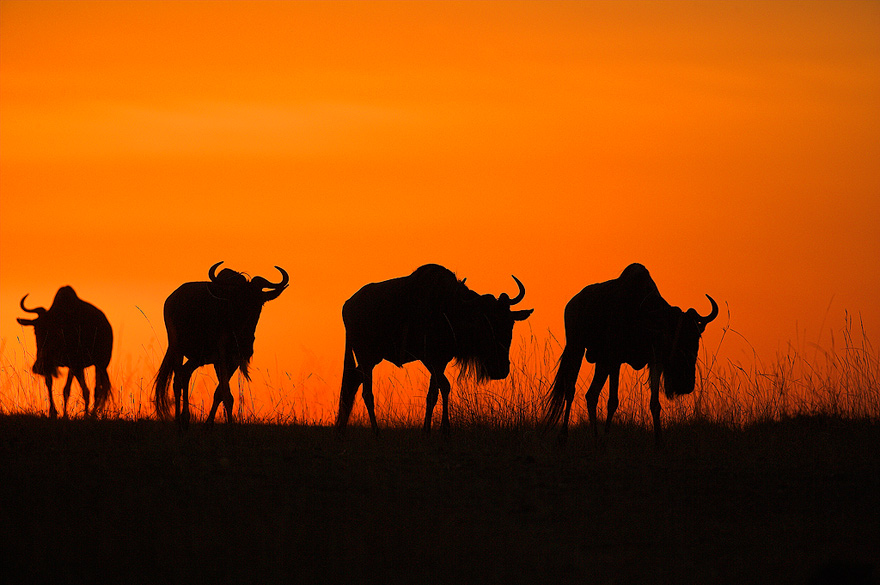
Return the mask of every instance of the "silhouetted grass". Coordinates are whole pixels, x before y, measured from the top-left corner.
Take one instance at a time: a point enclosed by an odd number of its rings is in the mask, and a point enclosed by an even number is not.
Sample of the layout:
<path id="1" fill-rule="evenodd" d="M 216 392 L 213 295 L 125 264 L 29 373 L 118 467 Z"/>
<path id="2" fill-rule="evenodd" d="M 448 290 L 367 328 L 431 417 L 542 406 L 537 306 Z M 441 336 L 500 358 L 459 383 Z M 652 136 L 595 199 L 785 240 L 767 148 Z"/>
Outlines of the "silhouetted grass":
<path id="1" fill-rule="evenodd" d="M 775 361 L 766 364 L 755 354 L 749 363 L 723 362 L 717 357 L 726 335 L 739 335 L 728 326 L 723 329 L 722 343 L 710 350 L 704 347 L 698 365 L 697 389 L 690 395 L 663 402 L 664 424 L 704 422 L 734 426 L 806 415 L 875 420 L 880 417 L 880 355 L 871 343 L 862 325 L 847 314 L 842 328 L 836 336 L 832 333 L 829 347 L 789 345 L 787 352 L 777 355 Z M 562 343 L 549 332 L 540 337 L 532 333 L 516 341 L 511 351 L 511 373 L 507 379 L 478 385 L 468 380 L 458 380 L 454 366 L 447 373 L 453 383 L 450 401 L 452 427 L 472 425 L 495 428 L 534 428 L 542 418 L 545 397 L 554 375 Z M 240 375 L 233 378 L 236 416 L 240 421 L 279 424 L 326 424 L 332 422 L 337 408 L 338 375 L 323 377 L 312 373 L 296 378 L 276 365 L 274 371 L 254 368 L 249 385 Z M 420 427 L 423 421 L 428 379 L 422 367 L 415 363 L 400 370 L 384 363 L 375 370 L 374 383 L 377 417 L 384 428 Z M 149 345 L 141 355 L 110 364 L 115 397 L 103 415 L 107 418 L 139 419 L 153 415 L 151 382 L 162 352 Z M 18 339 L 15 344 L 4 344 L 0 366 L 0 414 L 39 414 L 47 411 L 44 382 L 29 372 L 33 358 Z M 620 403 L 615 420 L 623 424 L 649 426 L 647 370 L 634 372 L 626 366 L 621 370 Z M 216 382 L 211 368 L 202 368 L 194 374 L 191 406 L 196 420 L 206 416 Z M 586 420 L 584 395 L 592 374 L 592 365 L 583 364 L 572 411 L 572 421 L 576 426 Z M 368 424 L 362 402 L 357 398 L 351 422 L 355 426 Z M 80 416 L 83 407 L 77 386 L 71 396 L 71 413 Z M 599 418 L 603 418 L 607 388 L 599 404 Z M 58 402 L 63 380 L 57 380 L 55 396 Z M 434 415 L 438 425 L 442 406 L 438 403 Z"/>
<path id="2" fill-rule="evenodd" d="M 861 322 L 855 323 L 848 313 L 839 338 L 835 337 L 833 330 L 829 349 L 824 349 L 816 345 L 812 346 L 812 355 L 807 355 L 807 348 L 790 345 L 787 352 L 778 354 L 775 362 L 766 366 L 756 355 L 748 367 L 741 364 L 730 363 L 710 371 L 701 378 L 701 390 L 695 397 L 693 412 L 695 416 L 715 422 L 739 425 L 757 421 L 774 420 L 801 415 L 821 415 L 834 417 L 877 419 L 880 415 L 880 355 L 871 344 Z"/>

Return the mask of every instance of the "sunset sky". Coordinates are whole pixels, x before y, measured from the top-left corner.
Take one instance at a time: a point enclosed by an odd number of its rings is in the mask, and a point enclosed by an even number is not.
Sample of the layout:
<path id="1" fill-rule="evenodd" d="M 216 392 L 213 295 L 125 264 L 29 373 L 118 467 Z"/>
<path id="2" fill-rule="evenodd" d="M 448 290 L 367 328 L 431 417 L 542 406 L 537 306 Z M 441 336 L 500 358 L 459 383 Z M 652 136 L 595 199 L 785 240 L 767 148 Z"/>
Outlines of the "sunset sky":
<path id="1" fill-rule="evenodd" d="M 849 311 L 879 340 L 880 313 L 880 2 L 449 3 L 139 2 L 1 2 L 0 7 L 0 325 L 4 368 L 34 346 L 33 333 L 17 324 L 19 298 L 48 307 L 58 287 L 67 284 L 106 313 L 117 335 L 110 377 L 135 367 L 151 378 L 166 346 L 162 302 L 181 282 L 206 279 L 208 266 L 223 259 L 228 267 L 277 280 L 276 264 L 292 276 L 289 290 L 263 308 L 253 366 L 298 381 L 312 373 L 326 384 L 325 407 L 334 409 L 343 351 L 342 303 L 364 283 L 404 275 L 428 261 L 446 265 L 480 293 L 515 293 L 514 273 L 528 288 L 523 306 L 536 311 L 517 331 L 563 340 L 563 305 L 586 284 L 616 277 L 629 262 L 645 263 L 669 303 L 708 312 L 707 292 L 721 304 L 722 314 L 703 338 L 714 351 L 731 316 L 720 354 L 731 361 L 770 360 L 790 342 L 828 346 Z"/>

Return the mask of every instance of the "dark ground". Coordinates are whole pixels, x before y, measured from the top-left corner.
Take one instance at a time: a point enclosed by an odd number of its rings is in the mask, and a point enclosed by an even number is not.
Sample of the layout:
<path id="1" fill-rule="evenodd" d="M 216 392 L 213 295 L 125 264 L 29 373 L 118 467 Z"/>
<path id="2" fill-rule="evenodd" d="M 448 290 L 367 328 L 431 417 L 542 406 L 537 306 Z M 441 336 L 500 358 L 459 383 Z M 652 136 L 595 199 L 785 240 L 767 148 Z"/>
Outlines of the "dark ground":
<path id="1" fill-rule="evenodd" d="M 354 428 L 340 441 L 325 427 L 219 424 L 211 433 L 199 424 L 181 436 L 173 424 L 150 421 L 57 421 L 25 416 L 0 416 L 0 583 L 176 583 L 180 582 L 317 583 L 807 583 L 820 576 L 850 576 L 860 583 L 877 582 L 880 554 L 880 423 L 817 417 L 754 425 L 741 431 L 697 423 L 668 429 L 666 449 L 655 451 L 650 430 L 619 425 L 603 449 L 592 444 L 585 428 L 576 428 L 564 452 L 552 449 L 553 439 L 524 429 L 454 428 L 452 440 L 424 439 L 417 429 L 386 430 L 378 442 L 364 429 Z"/>

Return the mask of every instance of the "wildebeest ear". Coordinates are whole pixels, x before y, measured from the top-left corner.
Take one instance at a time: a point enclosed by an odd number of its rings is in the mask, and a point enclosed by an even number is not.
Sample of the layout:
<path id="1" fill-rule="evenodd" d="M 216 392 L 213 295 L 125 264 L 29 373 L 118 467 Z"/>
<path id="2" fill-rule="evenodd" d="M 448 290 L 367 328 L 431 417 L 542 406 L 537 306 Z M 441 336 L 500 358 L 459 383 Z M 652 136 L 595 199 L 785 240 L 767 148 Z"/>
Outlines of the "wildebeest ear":
<path id="1" fill-rule="evenodd" d="M 33 326 L 36 320 L 37 319 L 29 319 L 19 318 L 18 317 L 17 322 L 22 325 Z"/>
<path id="2" fill-rule="evenodd" d="M 511 313 L 515 321 L 521 321 L 527 319 L 532 313 L 535 309 L 524 310 L 512 311 Z"/>

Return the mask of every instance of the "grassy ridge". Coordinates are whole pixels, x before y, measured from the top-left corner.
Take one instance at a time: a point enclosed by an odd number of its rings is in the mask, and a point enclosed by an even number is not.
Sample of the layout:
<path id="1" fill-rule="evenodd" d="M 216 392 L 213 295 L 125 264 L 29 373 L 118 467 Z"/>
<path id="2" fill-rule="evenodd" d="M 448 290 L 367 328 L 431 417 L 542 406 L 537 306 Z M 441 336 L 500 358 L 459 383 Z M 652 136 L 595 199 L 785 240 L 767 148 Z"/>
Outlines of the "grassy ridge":
<path id="1" fill-rule="evenodd" d="M 667 446 L 653 449 L 645 374 L 623 369 L 620 404 L 612 437 L 598 447 L 586 427 L 583 397 L 591 369 L 585 366 L 574 405 L 572 437 L 564 452 L 536 429 L 560 347 L 555 339 L 526 338 L 512 352 L 513 369 L 507 380 L 480 386 L 464 381 L 452 384 L 452 441 L 420 435 L 426 380 L 419 369 L 382 371 L 374 385 L 383 437 L 377 442 L 366 428 L 363 407 L 358 399 L 353 428 L 340 440 L 325 424 L 336 410 L 307 399 L 304 385 L 265 376 L 269 405 L 256 405 L 248 385 L 240 386 L 235 403 L 240 425 L 219 424 L 211 433 L 198 424 L 181 436 L 173 424 L 153 421 L 147 379 L 133 371 L 114 382 L 119 396 L 104 420 L 48 420 L 33 414 L 45 411 L 45 388 L 25 367 L 33 356 L 4 357 L 0 386 L 0 582 L 327 582 L 574 582 L 583 583 L 778 582 L 803 583 L 823 575 L 847 572 L 859 582 L 876 582 L 880 543 L 880 359 L 862 330 L 860 342 L 850 319 L 829 350 L 791 350 L 771 364 L 720 363 L 710 351 L 701 356 L 696 393 L 662 404 Z M 72 414 L 82 410 L 76 388 L 71 400 Z M 208 374 L 195 384 L 212 388 Z"/>
<path id="2" fill-rule="evenodd" d="M 698 364 L 696 392 L 672 401 L 663 401 L 663 419 L 678 422 L 707 422 L 735 426 L 802 415 L 823 415 L 846 418 L 880 418 L 880 352 L 872 345 L 861 323 L 847 315 L 842 328 L 831 332 L 826 347 L 800 342 L 766 363 L 755 354 L 746 363 L 720 360 L 718 355 L 726 337 L 739 334 L 724 326 L 721 341 L 714 349 L 703 346 Z M 455 366 L 446 372 L 453 382 L 451 404 L 453 426 L 460 423 L 508 427 L 535 424 L 544 414 L 544 398 L 552 381 L 562 344 L 549 332 L 540 338 L 532 333 L 519 339 L 511 350 L 511 372 L 507 379 L 479 385 L 467 380 L 455 380 Z M 250 384 L 239 375 L 232 380 L 236 415 L 239 420 L 277 424 L 328 424 L 335 418 L 339 384 L 338 371 L 326 376 L 310 374 L 295 380 L 288 372 L 254 369 Z M 424 368 L 415 363 L 402 370 L 383 363 L 374 372 L 374 391 L 380 425 L 397 427 L 420 426 L 424 416 L 424 403 L 428 380 Z M 20 345 L 0 348 L 0 414 L 30 414 L 47 412 L 46 390 L 42 379 L 29 372 L 34 357 Z M 128 359 L 128 364 L 110 366 L 115 398 L 105 410 L 106 417 L 136 420 L 154 415 L 151 384 L 157 365 Z M 621 370 L 620 403 L 616 418 L 624 423 L 649 425 L 647 369 L 635 373 L 626 366 Z M 194 375 L 190 402 L 196 419 L 206 416 L 216 384 L 212 368 L 200 368 Z M 583 365 L 571 417 L 575 422 L 587 419 L 583 397 L 592 376 L 592 365 Z M 78 386 L 74 386 L 69 411 L 80 416 L 83 404 Z M 357 399 L 351 423 L 368 424 L 362 402 Z M 55 403 L 60 405 L 63 377 L 55 382 Z M 599 403 L 599 417 L 604 418 L 605 393 Z M 86 370 L 88 384 L 93 384 L 93 372 Z"/>
<path id="3" fill-rule="evenodd" d="M 654 451 L 649 427 L 626 423 L 618 426 L 603 448 L 593 444 L 586 427 L 575 427 L 567 449 L 560 452 L 531 426 L 459 424 L 448 443 L 407 427 L 386 429 L 378 442 L 366 429 L 354 427 L 340 440 L 325 426 L 240 424 L 179 435 L 173 425 L 147 420 L 52 420 L 22 415 L 0 415 L 0 551 L 0 582 L 96 582 L 108 579 L 136 583 L 195 582 L 528 582 L 543 581 L 599 583 L 751 582 L 804 583 L 830 565 L 864 577 L 880 556 L 880 425 L 877 421 L 826 416 L 802 416 L 735 426 L 699 421 L 671 422 L 665 450 Z"/>

